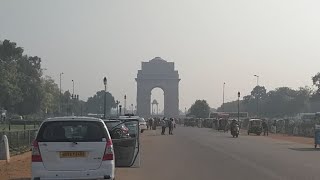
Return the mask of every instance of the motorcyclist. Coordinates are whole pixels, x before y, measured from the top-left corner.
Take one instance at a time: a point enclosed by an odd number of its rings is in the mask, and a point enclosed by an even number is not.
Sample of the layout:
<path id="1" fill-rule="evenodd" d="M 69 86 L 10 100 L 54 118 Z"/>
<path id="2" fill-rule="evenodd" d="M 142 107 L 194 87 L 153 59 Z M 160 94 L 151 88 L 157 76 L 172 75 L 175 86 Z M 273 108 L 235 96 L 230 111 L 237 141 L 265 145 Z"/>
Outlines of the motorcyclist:
<path id="1" fill-rule="evenodd" d="M 230 130 L 233 131 L 236 126 L 239 126 L 239 124 L 237 120 L 233 119 L 230 125 Z"/>

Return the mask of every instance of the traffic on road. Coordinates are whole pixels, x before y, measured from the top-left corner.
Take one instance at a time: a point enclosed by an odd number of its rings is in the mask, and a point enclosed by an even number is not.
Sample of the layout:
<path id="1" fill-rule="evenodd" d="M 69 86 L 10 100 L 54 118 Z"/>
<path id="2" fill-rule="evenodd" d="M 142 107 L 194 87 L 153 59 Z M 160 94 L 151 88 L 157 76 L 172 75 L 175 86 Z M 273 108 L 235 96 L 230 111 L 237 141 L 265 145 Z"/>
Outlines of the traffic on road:
<path id="1" fill-rule="evenodd" d="M 40 127 L 32 146 L 30 178 L 26 173 L 23 177 L 33 180 L 44 179 L 113 179 L 148 180 L 150 175 L 156 179 L 206 179 L 214 177 L 219 179 L 230 180 L 236 178 L 242 180 L 252 179 L 259 176 L 261 180 L 300 179 L 318 179 L 318 173 L 320 165 L 317 161 L 313 161 L 314 156 L 318 153 L 317 149 L 312 148 L 308 141 L 302 142 L 293 141 L 289 138 L 285 139 L 283 135 L 270 134 L 270 138 L 259 134 L 249 135 L 243 123 L 231 119 L 228 132 L 218 130 L 219 122 L 216 127 L 214 119 L 185 118 L 181 119 L 165 118 L 159 119 L 159 125 L 149 124 L 158 122 L 157 118 L 148 118 L 147 126 L 156 126 L 156 129 L 149 129 L 142 133 L 140 129 L 141 118 L 137 116 L 125 116 L 103 120 L 91 117 L 71 117 L 51 118 L 44 120 Z M 249 123 L 258 121 L 257 119 L 250 119 L 247 130 L 254 126 Z M 171 128 L 172 120 L 177 124 L 163 134 L 163 129 Z M 187 166 L 182 165 L 191 159 L 192 163 Z M 198 124 L 195 126 L 190 126 L 185 124 Z M 234 132 L 233 128 L 239 128 Z M 263 128 L 261 123 L 258 127 Z M 240 124 L 243 126 L 240 131 Z"/>
<path id="2" fill-rule="evenodd" d="M 36 0 L 26 1 L 9 0 L 0 3 L 0 180 L 213 180 L 320 180 L 320 32 L 320 1 L 266 0 L 118 0 L 93 1 L 89 0 L 47 1 Z"/>

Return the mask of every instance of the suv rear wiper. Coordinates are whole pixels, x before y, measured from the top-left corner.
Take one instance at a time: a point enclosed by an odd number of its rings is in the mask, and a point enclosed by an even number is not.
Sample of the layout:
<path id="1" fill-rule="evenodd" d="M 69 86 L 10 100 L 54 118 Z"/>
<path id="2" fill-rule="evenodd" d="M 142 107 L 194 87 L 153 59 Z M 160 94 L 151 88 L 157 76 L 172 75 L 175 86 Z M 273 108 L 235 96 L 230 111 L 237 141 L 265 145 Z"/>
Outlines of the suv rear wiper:
<path id="1" fill-rule="evenodd" d="M 71 139 L 66 138 L 65 140 L 68 142 L 72 142 L 74 144 L 78 144 L 78 142 L 70 140 Z"/>

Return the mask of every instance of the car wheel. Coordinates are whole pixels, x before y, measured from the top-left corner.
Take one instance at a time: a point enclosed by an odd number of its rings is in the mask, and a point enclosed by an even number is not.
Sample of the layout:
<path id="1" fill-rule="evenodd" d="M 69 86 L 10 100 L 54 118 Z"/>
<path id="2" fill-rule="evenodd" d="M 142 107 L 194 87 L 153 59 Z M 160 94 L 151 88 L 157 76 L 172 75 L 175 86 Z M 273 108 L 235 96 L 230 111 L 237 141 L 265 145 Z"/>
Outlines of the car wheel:
<path id="1" fill-rule="evenodd" d="M 143 131 L 145 130 L 141 130 L 141 133 L 145 132 Z"/>

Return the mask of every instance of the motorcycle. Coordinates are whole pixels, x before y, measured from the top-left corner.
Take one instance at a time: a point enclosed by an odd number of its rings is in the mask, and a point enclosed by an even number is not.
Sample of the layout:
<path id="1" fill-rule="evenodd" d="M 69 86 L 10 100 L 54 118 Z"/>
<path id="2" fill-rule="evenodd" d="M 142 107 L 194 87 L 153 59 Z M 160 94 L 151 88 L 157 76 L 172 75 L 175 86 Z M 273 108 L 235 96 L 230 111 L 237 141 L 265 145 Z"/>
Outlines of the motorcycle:
<path id="1" fill-rule="evenodd" d="M 236 124 L 232 126 L 231 130 L 231 134 L 233 137 L 237 137 L 238 138 L 240 132 L 240 128 L 238 124 Z"/>

